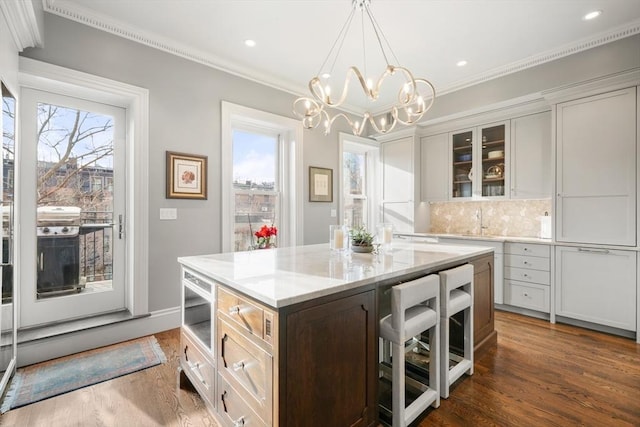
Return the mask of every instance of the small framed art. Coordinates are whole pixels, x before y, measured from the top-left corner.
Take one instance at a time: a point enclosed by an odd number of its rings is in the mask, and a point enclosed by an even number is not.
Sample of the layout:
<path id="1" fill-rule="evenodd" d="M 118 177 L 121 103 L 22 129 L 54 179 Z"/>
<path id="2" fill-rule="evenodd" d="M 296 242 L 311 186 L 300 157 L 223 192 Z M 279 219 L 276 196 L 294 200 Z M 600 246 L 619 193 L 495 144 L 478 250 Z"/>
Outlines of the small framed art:
<path id="1" fill-rule="evenodd" d="M 309 167 L 309 202 L 333 202 L 333 196 L 332 169 L 316 167 Z"/>
<path id="2" fill-rule="evenodd" d="M 196 199 L 207 200 L 207 157 L 189 154 L 167 151 L 166 154 L 166 198 Z"/>

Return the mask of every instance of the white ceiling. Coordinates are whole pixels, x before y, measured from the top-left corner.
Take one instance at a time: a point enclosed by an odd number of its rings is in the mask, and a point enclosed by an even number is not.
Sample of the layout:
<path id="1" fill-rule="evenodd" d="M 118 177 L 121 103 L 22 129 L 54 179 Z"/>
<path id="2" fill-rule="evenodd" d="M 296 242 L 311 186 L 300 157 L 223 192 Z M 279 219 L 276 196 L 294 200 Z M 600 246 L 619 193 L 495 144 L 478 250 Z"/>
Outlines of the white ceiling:
<path id="1" fill-rule="evenodd" d="M 401 65 L 410 69 L 416 76 L 431 80 L 439 95 L 640 32 L 640 0 L 371 0 L 371 9 Z M 200 62 L 272 86 L 297 94 L 307 94 L 307 82 L 317 74 L 351 9 L 351 0 L 44 0 L 45 10 Z M 345 66 L 355 65 L 362 69 L 362 40 L 358 13 L 341 54 Z M 379 50 L 373 41 L 366 41 L 368 68 L 374 80 L 383 70 L 383 63 L 375 63 Z M 349 98 L 349 109 L 359 111 L 365 108 L 376 111 L 375 107 L 365 104 L 359 92 Z M 604 13 L 598 18 L 589 22 L 581 19 L 587 12 L 600 9 Z M 243 44 L 244 39 L 254 39 L 258 45 L 250 49 Z M 389 103 L 395 94 L 382 93 L 382 104 Z M 469 62 L 464 68 L 455 65 L 462 59 Z M 333 76 L 344 72 L 337 64 Z M 352 83 L 351 94 L 359 89 Z"/>

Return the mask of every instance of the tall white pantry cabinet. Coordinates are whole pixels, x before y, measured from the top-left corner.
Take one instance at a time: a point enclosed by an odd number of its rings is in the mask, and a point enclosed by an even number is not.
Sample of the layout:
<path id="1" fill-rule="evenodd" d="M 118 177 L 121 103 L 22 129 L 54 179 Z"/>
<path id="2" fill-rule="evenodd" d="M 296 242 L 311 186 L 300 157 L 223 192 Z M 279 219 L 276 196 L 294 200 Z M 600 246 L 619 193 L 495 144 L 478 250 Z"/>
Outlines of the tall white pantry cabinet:
<path id="1" fill-rule="evenodd" d="M 638 160 L 637 144 L 638 122 L 638 88 L 634 86 L 557 104 L 556 109 L 556 248 L 556 315 L 633 332 L 638 330 L 637 312 L 638 302 L 637 210 Z"/>

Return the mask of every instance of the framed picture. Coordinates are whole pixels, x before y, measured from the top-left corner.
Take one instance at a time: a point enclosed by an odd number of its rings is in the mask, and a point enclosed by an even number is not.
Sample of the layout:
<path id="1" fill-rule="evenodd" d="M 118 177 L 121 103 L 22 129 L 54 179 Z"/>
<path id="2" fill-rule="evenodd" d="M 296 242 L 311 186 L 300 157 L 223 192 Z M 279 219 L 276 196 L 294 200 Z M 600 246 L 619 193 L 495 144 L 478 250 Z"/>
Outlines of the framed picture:
<path id="1" fill-rule="evenodd" d="M 198 199 L 203 200 L 207 200 L 207 157 L 195 155 L 166 151 L 166 198 Z"/>
<path id="2" fill-rule="evenodd" d="M 309 202 L 333 202 L 333 196 L 332 169 L 316 167 L 309 167 Z"/>

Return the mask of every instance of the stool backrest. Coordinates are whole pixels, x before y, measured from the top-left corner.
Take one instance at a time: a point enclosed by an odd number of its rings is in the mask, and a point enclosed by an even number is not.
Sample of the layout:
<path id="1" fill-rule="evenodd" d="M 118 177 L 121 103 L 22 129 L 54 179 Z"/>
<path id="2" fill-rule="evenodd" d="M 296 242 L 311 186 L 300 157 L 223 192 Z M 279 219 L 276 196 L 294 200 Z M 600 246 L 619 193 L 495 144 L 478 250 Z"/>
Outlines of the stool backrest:
<path id="1" fill-rule="evenodd" d="M 391 294 L 392 328 L 395 330 L 402 330 L 405 322 L 405 311 L 410 308 L 430 299 L 436 299 L 432 308 L 439 310 L 439 304 L 440 282 L 438 275 L 433 274 L 391 287 Z"/>
<path id="2" fill-rule="evenodd" d="M 461 266 L 440 272 L 440 276 L 442 283 L 442 289 L 443 293 L 449 293 L 451 290 L 462 287 L 468 292 L 473 283 L 474 269 L 472 264 L 466 264 Z"/>

